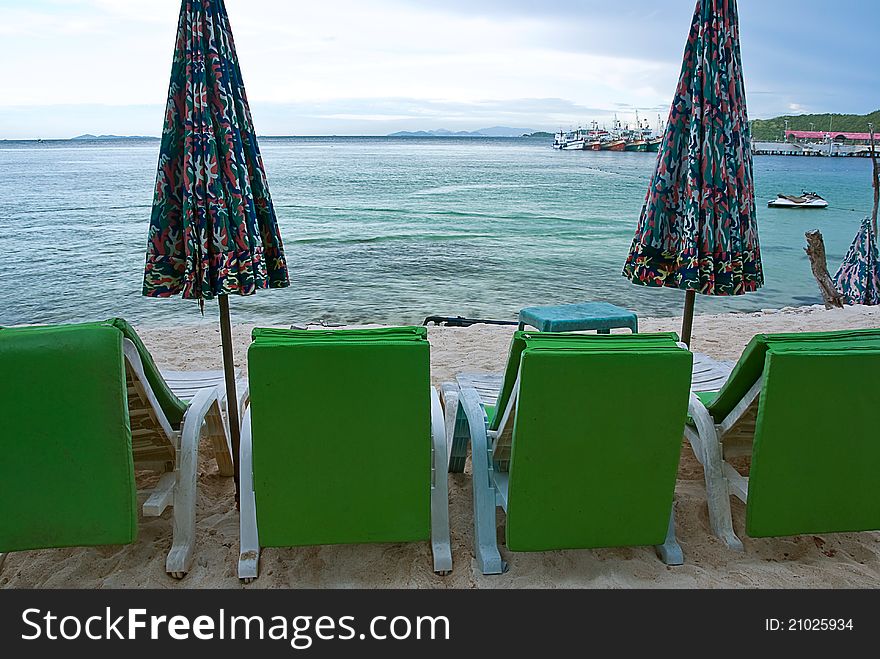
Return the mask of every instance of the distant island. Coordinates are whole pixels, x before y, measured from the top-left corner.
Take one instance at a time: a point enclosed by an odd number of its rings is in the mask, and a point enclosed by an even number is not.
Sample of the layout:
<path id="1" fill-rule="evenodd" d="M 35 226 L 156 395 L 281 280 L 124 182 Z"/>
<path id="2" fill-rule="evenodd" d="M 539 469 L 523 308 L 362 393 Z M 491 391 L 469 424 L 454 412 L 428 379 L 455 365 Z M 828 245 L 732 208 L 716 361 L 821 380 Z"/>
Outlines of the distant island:
<path id="1" fill-rule="evenodd" d="M 495 126 L 474 131 L 452 131 L 445 129 L 441 129 L 425 131 L 401 131 L 389 134 L 388 137 L 519 137 L 532 134 L 531 129 L 518 128 L 502 126 Z"/>
<path id="2" fill-rule="evenodd" d="M 554 137 L 554 134 L 549 132 L 543 131 L 537 131 L 527 134 L 523 134 L 522 137 L 535 138 L 549 138 Z"/>
<path id="3" fill-rule="evenodd" d="M 117 140 L 140 139 L 160 139 L 152 136 L 129 136 L 107 135 L 100 135 L 98 136 L 90 134 L 86 134 L 70 138 L 72 140 Z"/>
<path id="4" fill-rule="evenodd" d="M 864 115 L 829 113 L 821 114 L 787 115 L 765 120 L 756 119 L 752 123 L 752 139 L 756 141 L 771 141 L 783 139 L 787 120 L 789 129 L 807 131 L 811 130 L 822 131 L 859 132 L 869 132 L 868 123 L 874 123 L 876 130 L 880 131 L 880 109 L 871 113 Z"/>

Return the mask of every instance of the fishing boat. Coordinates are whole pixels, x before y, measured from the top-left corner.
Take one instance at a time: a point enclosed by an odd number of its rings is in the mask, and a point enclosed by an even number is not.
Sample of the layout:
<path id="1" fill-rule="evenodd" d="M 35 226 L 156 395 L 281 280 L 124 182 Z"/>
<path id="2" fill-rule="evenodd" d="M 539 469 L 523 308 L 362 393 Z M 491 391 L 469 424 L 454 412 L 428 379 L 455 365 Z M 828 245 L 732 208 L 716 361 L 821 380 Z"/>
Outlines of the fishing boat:
<path id="1" fill-rule="evenodd" d="M 651 131 L 649 126 L 639 118 L 638 110 L 635 114 L 635 125 L 632 129 L 628 123 L 624 126 L 622 130 L 618 130 L 618 137 L 625 139 L 626 142 L 624 150 L 628 152 L 643 152 L 647 151 L 647 140 L 651 135 Z M 616 122 L 618 126 L 620 122 Z"/>
<path id="2" fill-rule="evenodd" d="M 814 192 L 808 192 L 804 191 L 800 196 L 785 195 L 780 193 L 773 199 L 768 202 L 768 207 L 775 208 L 790 208 L 821 209 L 825 208 L 829 205 L 821 196 Z"/>
<path id="3" fill-rule="evenodd" d="M 553 147 L 557 149 L 566 150 L 584 150 L 585 132 L 580 128 L 576 130 L 566 131 L 561 130 L 555 134 Z"/>
<path id="4" fill-rule="evenodd" d="M 627 141 L 625 145 L 625 151 L 638 152 L 643 152 L 647 151 L 647 140 L 635 138 Z"/>
<path id="5" fill-rule="evenodd" d="M 598 122 L 593 121 L 591 125 L 591 129 L 587 132 L 585 145 L 584 149 L 589 150 L 598 151 L 602 149 L 603 142 L 611 138 L 611 134 L 607 130 L 599 128 Z"/>
<path id="6" fill-rule="evenodd" d="M 583 138 L 576 138 L 568 141 L 561 147 L 564 150 L 584 150 L 584 142 Z"/>
<path id="7" fill-rule="evenodd" d="M 649 152 L 659 152 L 663 139 L 663 135 L 665 131 L 665 125 L 659 114 L 657 116 L 656 129 L 650 132 L 652 133 L 646 136 L 647 150 Z"/>
<path id="8" fill-rule="evenodd" d="M 616 151 L 625 151 L 627 140 L 627 136 L 623 126 L 615 113 L 611 130 L 606 132 L 602 137 L 601 150 Z"/>

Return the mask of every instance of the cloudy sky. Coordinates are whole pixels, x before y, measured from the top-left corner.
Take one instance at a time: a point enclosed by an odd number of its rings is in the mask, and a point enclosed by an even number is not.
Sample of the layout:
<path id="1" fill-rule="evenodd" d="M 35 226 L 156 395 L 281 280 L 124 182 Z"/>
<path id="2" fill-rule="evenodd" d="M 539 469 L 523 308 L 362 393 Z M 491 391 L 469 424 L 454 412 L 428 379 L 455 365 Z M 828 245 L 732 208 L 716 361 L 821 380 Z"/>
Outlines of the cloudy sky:
<path id="1" fill-rule="evenodd" d="M 676 81 L 695 0 L 253 0 L 226 0 L 258 133 L 271 135 L 382 134 L 398 130 L 437 129 L 470 130 L 495 125 L 550 130 L 618 115 L 628 119 L 636 109 L 654 122 L 658 113 L 665 115 Z M 0 138 L 68 137 L 82 133 L 159 134 L 181 0 L 0 0 Z M 873 0 L 740 0 L 742 44 L 750 117 L 757 118 L 800 112 L 868 112 L 880 107 L 876 51 L 862 26 L 880 24 L 880 2 Z"/>

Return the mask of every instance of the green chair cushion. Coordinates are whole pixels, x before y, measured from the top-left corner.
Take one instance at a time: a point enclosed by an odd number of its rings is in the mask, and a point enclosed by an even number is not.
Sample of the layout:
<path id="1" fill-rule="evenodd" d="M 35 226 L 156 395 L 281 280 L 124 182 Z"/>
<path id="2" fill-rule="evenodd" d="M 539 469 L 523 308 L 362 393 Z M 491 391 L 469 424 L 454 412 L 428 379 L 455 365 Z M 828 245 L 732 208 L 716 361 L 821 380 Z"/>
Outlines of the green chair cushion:
<path id="1" fill-rule="evenodd" d="M 4 424 L 0 439 L 0 499 L 6 503 L 0 519 L 0 552 L 56 547 L 131 543 L 137 535 L 137 509 L 121 331 L 104 323 L 78 325 L 7 328 L 0 332 L 0 411 Z"/>
<path id="2" fill-rule="evenodd" d="M 631 347 L 658 345 L 668 346 L 671 339 L 673 344 L 679 339 L 675 333 L 644 333 L 609 335 L 524 331 L 520 330 L 514 333 L 503 378 L 502 384 L 496 404 L 497 410 L 504 410 L 507 406 L 519 371 L 521 356 L 529 341 L 533 346 L 540 345 L 549 348 L 584 350 L 594 348 L 607 349 L 609 340 L 614 342 L 615 349 L 623 349 Z M 490 430 L 497 430 L 502 414 L 500 413 L 491 420 Z"/>
<path id="3" fill-rule="evenodd" d="M 805 351 L 798 343 L 770 344 L 766 351 L 766 362 L 753 447 L 747 504 L 746 532 L 754 537 L 869 530 L 880 529 L 880 440 L 877 433 L 876 417 L 880 404 L 880 343 L 875 332 L 872 348 L 866 347 L 870 333 L 859 333 L 859 337 L 826 342 L 823 350 L 818 342 Z"/>
<path id="4" fill-rule="evenodd" d="M 488 405 L 484 404 L 483 407 L 489 424 L 491 425 L 493 423 L 495 414 L 497 409 L 498 409 L 496 405 Z"/>
<path id="5" fill-rule="evenodd" d="M 259 534 L 262 547 L 422 540 L 430 537 L 431 444 L 430 359 L 426 328 L 407 327 L 360 330 L 314 331 L 255 329 L 248 355 L 253 443 L 253 473 Z"/>
<path id="6" fill-rule="evenodd" d="M 106 322 L 116 327 L 128 339 L 135 345 L 141 359 L 146 377 L 159 404 L 169 421 L 174 428 L 179 428 L 187 408 L 188 404 L 177 397 L 168 386 L 150 354 L 132 326 L 122 318 L 112 318 Z"/>
<path id="7" fill-rule="evenodd" d="M 807 333 L 791 333 L 761 334 L 754 336 L 747 346 L 734 368 L 725 384 L 707 409 L 716 423 L 720 423 L 733 409 L 763 373 L 766 354 L 770 346 L 776 345 L 810 351 L 822 351 L 830 344 L 840 347 L 856 350 L 874 346 L 880 338 L 880 329 L 865 329 Z"/>
<path id="8" fill-rule="evenodd" d="M 711 405 L 714 400 L 718 397 L 719 391 L 700 391 L 698 392 L 693 392 L 700 400 L 705 406 Z"/>
<path id="9" fill-rule="evenodd" d="M 512 355 L 519 353 L 521 372 L 510 466 L 507 514 L 507 547 L 513 551 L 661 544 L 665 540 L 673 498 L 683 426 L 685 422 L 693 355 L 677 346 L 675 335 L 564 335 L 565 338 L 526 333 L 517 335 Z"/>
<path id="10" fill-rule="evenodd" d="M 700 391 L 698 392 L 693 392 L 697 397 L 703 404 L 703 405 L 708 407 L 717 397 L 719 392 L 717 391 Z M 693 420 L 689 415 L 687 419 L 687 423 L 692 425 L 694 424 Z"/>
<path id="11" fill-rule="evenodd" d="M 134 329 L 125 319 L 116 317 L 101 321 L 64 325 L 42 326 L 59 328 L 68 326 L 83 327 L 94 327 L 106 325 L 110 325 L 122 332 L 124 338 L 128 339 L 134 344 L 140 357 L 146 377 L 161 407 L 172 427 L 179 428 L 189 404 L 178 398 L 172 391 L 165 381 L 153 358 Z"/>

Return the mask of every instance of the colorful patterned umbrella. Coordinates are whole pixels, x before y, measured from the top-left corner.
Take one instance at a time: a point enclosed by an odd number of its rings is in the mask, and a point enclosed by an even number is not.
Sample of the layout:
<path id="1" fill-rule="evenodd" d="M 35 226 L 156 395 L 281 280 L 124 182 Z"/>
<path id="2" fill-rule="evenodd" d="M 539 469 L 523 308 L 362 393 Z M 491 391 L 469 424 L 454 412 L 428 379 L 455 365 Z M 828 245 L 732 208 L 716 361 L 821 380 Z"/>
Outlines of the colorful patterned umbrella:
<path id="1" fill-rule="evenodd" d="M 880 305 L 880 258 L 871 220 L 867 218 L 862 221 L 860 228 L 833 280 L 836 288 L 845 298 L 848 304 Z"/>
<path id="2" fill-rule="evenodd" d="M 287 287 L 289 283 L 282 243 L 247 101 L 224 0 L 184 0 L 181 7 L 152 210 L 142 294 L 154 297 L 168 297 L 181 293 L 184 298 L 197 299 L 203 310 L 204 300 L 219 297 L 229 416 L 237 478 L 239 432 L 227 294 L 251 295 L 259 288 Z"/>
<path id="3" fill-rule="evenodd" d="M 687 291 L 682 340 L 689 344 L 695 292 L 712 295 L 737 295 L 755 290 L 764 284 L 757 229 L 749 129 L 741 63 L 737 6 L 735 0 L 698 0 L 684 55 L 682 69 L 657 162 L 623 274 L 636 284 L 679 288 Z"/>

